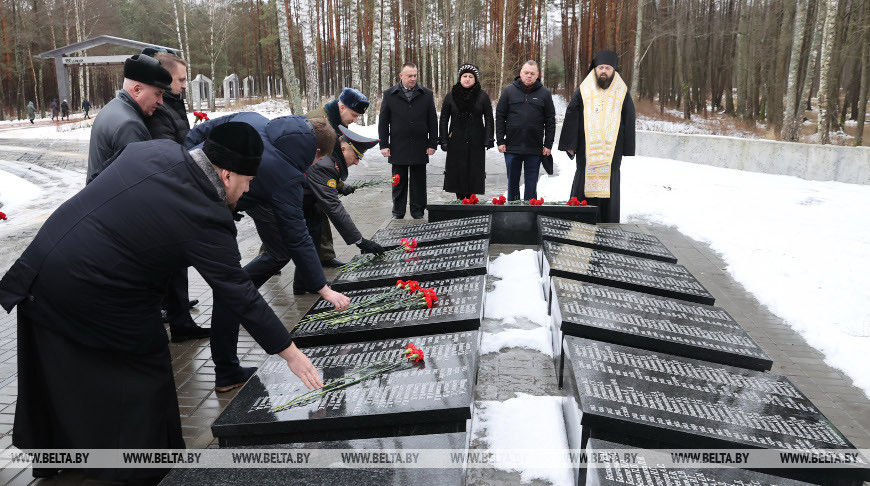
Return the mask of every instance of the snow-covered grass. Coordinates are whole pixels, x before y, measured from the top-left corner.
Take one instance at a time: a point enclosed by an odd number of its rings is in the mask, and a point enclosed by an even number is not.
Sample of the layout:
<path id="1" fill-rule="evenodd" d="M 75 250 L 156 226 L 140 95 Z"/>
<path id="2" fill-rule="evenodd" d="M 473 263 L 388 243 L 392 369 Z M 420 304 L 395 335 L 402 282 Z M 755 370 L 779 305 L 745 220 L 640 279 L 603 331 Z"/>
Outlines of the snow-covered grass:
<path id="1" fill-rule="evenodd" d="M 55 168 L 49 169 L 30 163 L 0 160 L 0 200 L 3 204 L 2 211 L 6 214 L 8 219 L 0 222 L 0 239 L 10 236 L 20 235 L 24 229 L 41 225 L 61 203 L 70 198 L 84 186 L 85 178 L 84 172 Z M 4 268 L 1 261 L 0 268 Z"/>
<path id="2" fill-rule="evenodd" d="M 525 483 L 537 479 L 548 481 L 554 486 L 571 485 L 575 479 L 571 467 L 552 467 L 552 465 L 568 461 L 567 451 L 568 447 L 567 436 L 562 410 L 562 397 L 548 396 L 534 396 L 518 392 L 517 397 L 502 402 L 494 401 L 477 402 L 473 424 L 474 435 L 483 438 L 489 449 L 502 451 L 515 450 L 534 451 L 543 456 L 541 463 L 548 466 L 538 468 L 512 464 L 507 461 L 495 464 L 498 469 L 521 472 L 521 482 Z"/>
<path id="3" fill-rule="evenodd" d="M 866 355 L 870 342 L 870 205 L 870 186 L 803 180 L 795 177 L 763 174 L 647 157 L 626 157 L 622 165 L 622 222 L 655 223 L 674 226 L 688 237 L 708 243 L 725 261 L 728 273 L 774 313 L 802 335 L 809 344 L 823 353 L 828 364 L 842 371 L 870 395 L 870 372 Z M 575 165 L 559 151 L 555 158 L 560 176 L 545 179 L 537 193 L 552 200 L 567 199 Z"/>

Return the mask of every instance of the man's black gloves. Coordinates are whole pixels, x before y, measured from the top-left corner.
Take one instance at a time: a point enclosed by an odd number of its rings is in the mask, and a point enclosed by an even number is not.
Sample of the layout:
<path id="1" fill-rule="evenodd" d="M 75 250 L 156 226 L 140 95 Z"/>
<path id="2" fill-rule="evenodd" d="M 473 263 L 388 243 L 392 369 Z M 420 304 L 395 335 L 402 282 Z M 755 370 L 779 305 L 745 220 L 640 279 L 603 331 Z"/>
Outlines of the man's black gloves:
<path id="1" fill-rule="evenodd" d="M 384 254 L 385 250 L 381 245 L 373 241 L 365 239 L 362 239 L 357 245 L 360 249 L 362 253 L 373 253 L 379 256 Z"/>
<path id="2" fill-rule="evenodd" d="M 343 184 L 339 191 L 342 195 L 347 196 L 354 193 L 356 188 L 352 185 L 348 184 Z"/>

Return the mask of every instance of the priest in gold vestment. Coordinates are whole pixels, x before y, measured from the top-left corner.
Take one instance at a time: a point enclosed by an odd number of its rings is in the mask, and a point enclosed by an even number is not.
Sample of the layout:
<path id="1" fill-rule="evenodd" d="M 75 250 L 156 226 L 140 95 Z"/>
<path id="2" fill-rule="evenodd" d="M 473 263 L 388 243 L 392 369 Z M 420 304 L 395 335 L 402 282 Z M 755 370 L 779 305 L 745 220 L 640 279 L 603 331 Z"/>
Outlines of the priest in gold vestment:
<path id="1" fill-rule="evenodd" d="M 567 108 L 558 148 L 568 153 L 571 158 L 577 156 L 575 174 L 570 196 L 587 200 L 588 204 L 599 207 L 598 221 L 605 223 L 620 223 L 620 168 L 622 156 L 635 156 L 635 108 L 627 87 L 618 72 L 618 57 L 616 52 L 605 50 L 597 53 L 592 62 L 587 76 L 573 95 Z"/>

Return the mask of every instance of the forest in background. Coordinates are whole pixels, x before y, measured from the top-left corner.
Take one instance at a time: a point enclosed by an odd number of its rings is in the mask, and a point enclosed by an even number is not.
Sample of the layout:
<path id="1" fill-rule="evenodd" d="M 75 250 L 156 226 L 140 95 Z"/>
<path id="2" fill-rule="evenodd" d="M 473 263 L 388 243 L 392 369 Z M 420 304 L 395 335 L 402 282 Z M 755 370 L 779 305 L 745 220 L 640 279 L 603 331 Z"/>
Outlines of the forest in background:
<path id="1" fill-rule="evenodd" d="M 200 73 L 212 79 L 219 94 L 223 77 L 234 72 L 242 79 L 252 75 L 258 90 L 266 85 L 266 76 L 285 79 L 284 93 L 295 113 L 318 107 L 348 85 L 363 90 L 378 110 L 379 92 L 396 83 L 399 66 L 408 61 L 418 64 L 421 84 L 434 90 L 439 100 L 457 80 L 456 68 L 463 62 L 473 62 L 482 69 L 481 83 L 494 100 L 527 58 L 541 63 L 543 84 L 567 98 L 586 75 L 594 52 L 610 48 L 620 54 L 620 72 L 636 98 L 649 100 L 661 109 L 678 108 L 685 119 L 714 112 L 732 115 L 747 123 L 767 123 L 782 140 L 795 140 L 808 109 L 816 113 L 818 142 L 828 144 L 830 131 L 839 131 L 848 119 L 857 121 L 856 144 L 861 146 L 870 80 L 870 0 L 462 0 L 66 0 L 0 0 L 0 119 L 21 118 L 28 100 L 44 111 L 57 92 L 53 62 L 34 58 L 36 54 L 104 34 L 179 48 L 190 63 L 190 79 Z M 70 67 L 73 108 L 85 96 L 98 107 L 112 98 L 122 79 L 120 66 Z M 129 54 L 129 49 L 103 45 L 78 55 Z"/>

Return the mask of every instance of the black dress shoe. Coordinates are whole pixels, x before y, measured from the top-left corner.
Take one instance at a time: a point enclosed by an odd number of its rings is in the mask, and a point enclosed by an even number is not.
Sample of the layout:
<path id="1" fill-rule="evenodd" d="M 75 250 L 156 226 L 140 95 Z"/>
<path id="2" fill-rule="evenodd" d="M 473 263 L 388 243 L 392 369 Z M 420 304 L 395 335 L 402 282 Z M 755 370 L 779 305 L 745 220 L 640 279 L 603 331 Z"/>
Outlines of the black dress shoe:
<path id="1" fill-rule="evenodd" d="M 342 266 L 346 264 L 347 263 L 341 261 L 336 258 L 332 258 L 332 259 L 325 261 L 321 262 L 323 267 L 332 268 L 337 268 Z"/>
<path id="2" fill-rule="evenodd" d="M 196 306 L 199 302 L 199 300 L 197 299 L 193 299 L 188 302 L 188 308 L 192 308 Z"/>
<path id="3" fill-rule="evenodd" d="M 244 385 L 250 377 L 254 375 L 257 370 L 257 367 L 240 367 L 240 373 L 227 379 L 228 378 L 222 378 L 216 379 L 215 391 L 219 393 L 227 392 Z"/>
<path id="4" fill-rule="evenodd" d="M 195 326 L 175 327 L 170 327 L 171 342 L 178 343 L 189 340 L 206 338 L 210 337 L 210 328 L 205 328 L 194 325 Z"/>

